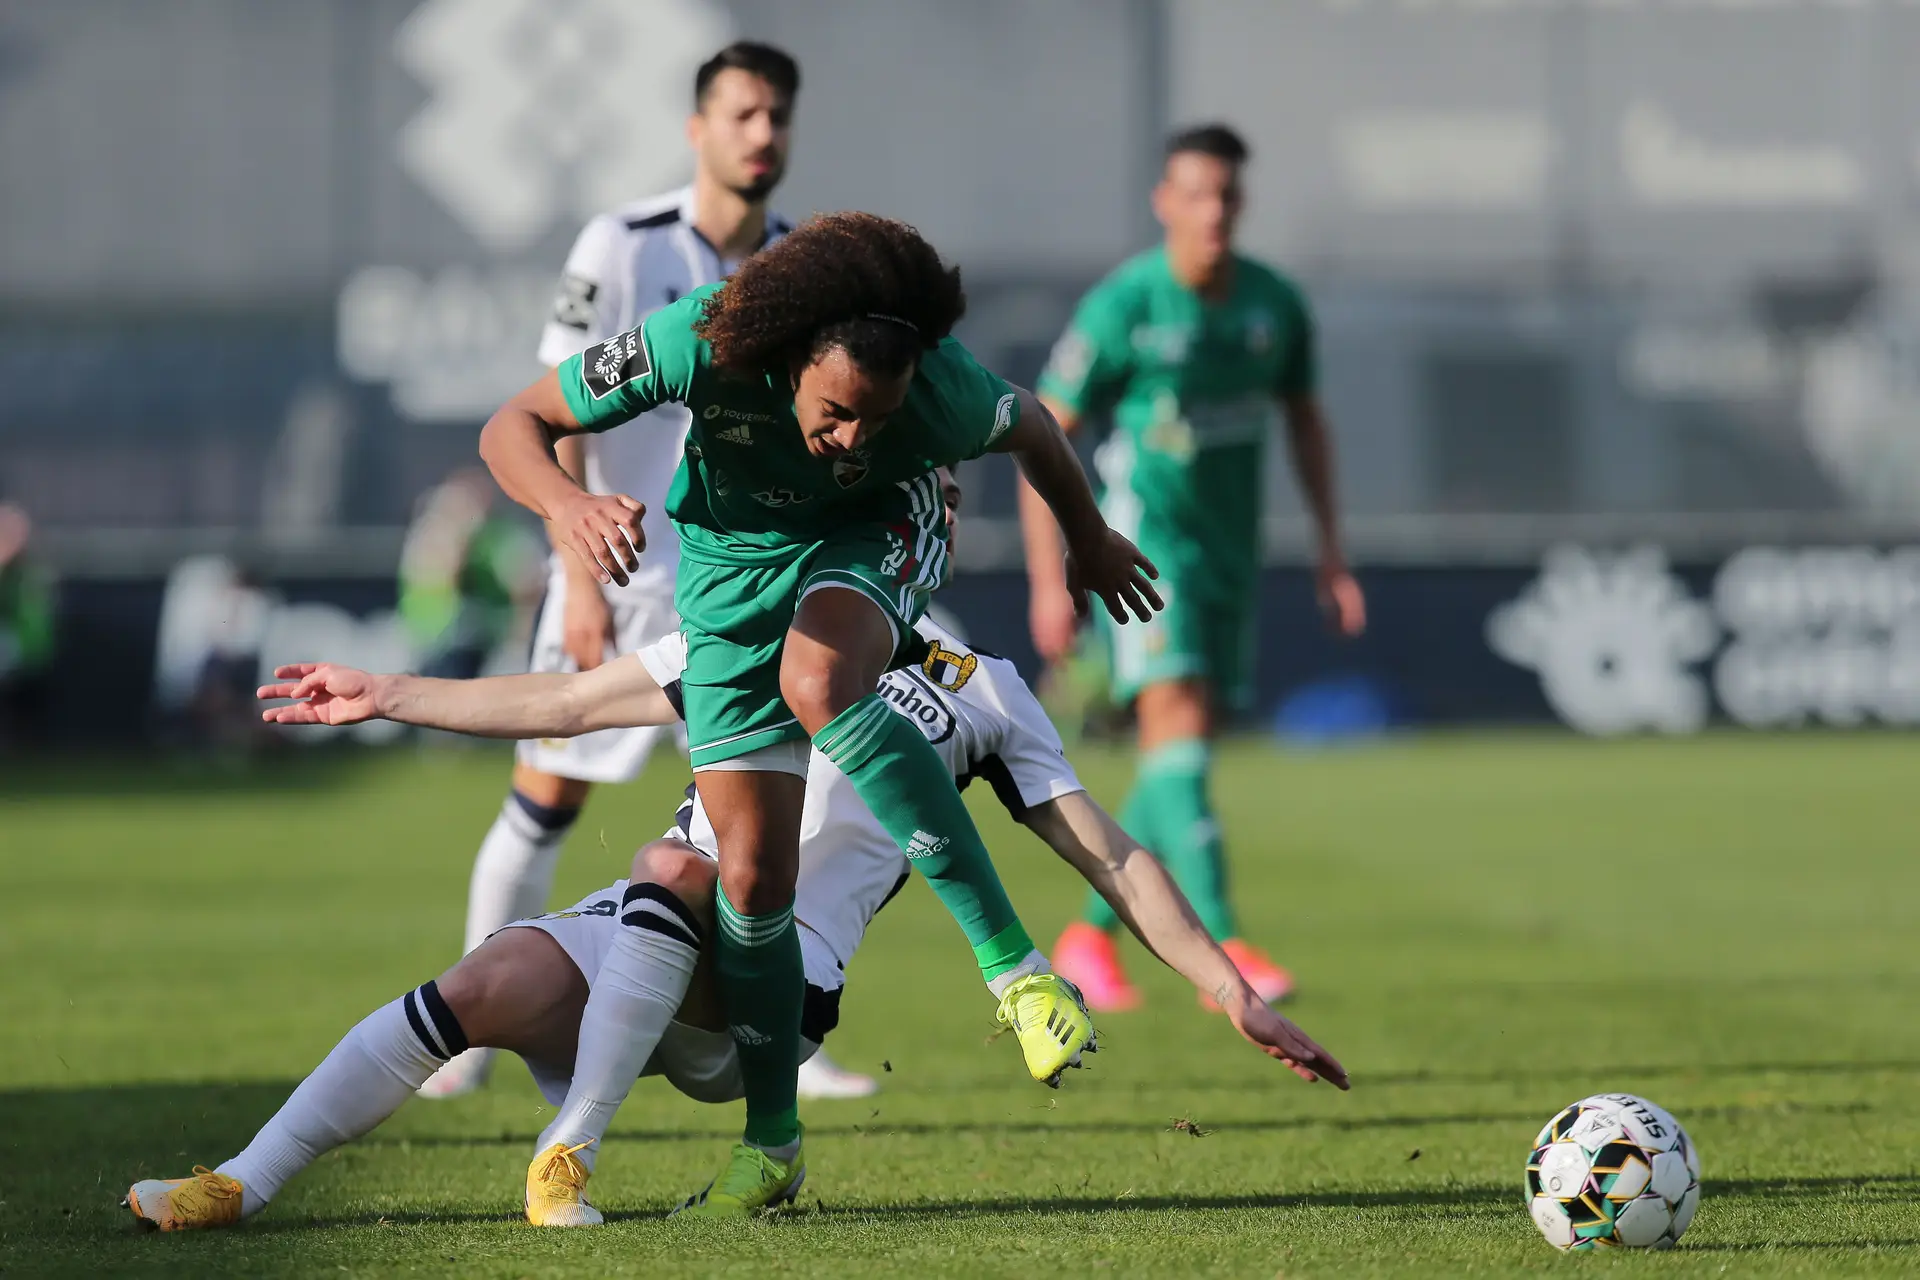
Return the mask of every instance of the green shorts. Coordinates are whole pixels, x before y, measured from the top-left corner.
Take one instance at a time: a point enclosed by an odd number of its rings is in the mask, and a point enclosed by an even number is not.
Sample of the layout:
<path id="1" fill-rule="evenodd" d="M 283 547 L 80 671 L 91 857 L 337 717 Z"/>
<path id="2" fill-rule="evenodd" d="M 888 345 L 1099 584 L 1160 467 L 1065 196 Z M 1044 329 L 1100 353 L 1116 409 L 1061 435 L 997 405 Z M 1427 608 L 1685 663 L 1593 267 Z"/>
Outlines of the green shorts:
<path id="1" fill-rule="evenodd" d="M 1131 704 L 1145 686 L 1168 681 L 1200 678 L 1208 682 L 1227 710 L 1245 710 L 1252 703 L 1256 600 L 1252 591 L 1224 599 L 1215 591 L 1193 591 L 1180 573 L 1164 571 L 1156 585 L 1167 606 L 1147 622 L 1114 623 L 1096 601 L 1110 650 L 1114 699 L 1122 705 Z"/>
<path id="2" fill-rule="evenodd" d="M 676 603 L 688 647 L 682 686 L 691 762 L 695 769 L 808 735 L 781 697 L 780 670 L 784 641 L 802 597 L 821 586 L 842 586 L 859 592 L 879 606 L 894 628 L 896 647 L 915 647 L 914 627 L 934 590 L 944 583 L 948 561 L 944 542 L 932 554 L 916 555 L 911 529 L 860 524 L 799 549 L 792 558 L 763 564 L 714 564 L 692 560 L 683 552 L 676 587 Z"/>

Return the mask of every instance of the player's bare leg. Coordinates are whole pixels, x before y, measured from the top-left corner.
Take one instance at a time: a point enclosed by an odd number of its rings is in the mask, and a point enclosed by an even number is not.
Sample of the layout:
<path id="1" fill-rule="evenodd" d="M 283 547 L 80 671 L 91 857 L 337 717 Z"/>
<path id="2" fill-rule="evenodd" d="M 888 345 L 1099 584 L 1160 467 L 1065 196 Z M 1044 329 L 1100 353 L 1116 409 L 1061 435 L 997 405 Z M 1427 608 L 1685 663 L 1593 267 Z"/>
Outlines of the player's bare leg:
<path id="1" fill-rule="evenodd" d="M 511 1050 L 540 1063 L 571 1063 L 587 994 L 587 981 L 554 938 L 537 929 L 509 929 L 495 935 L 444 973 L 371 1014 L 350 1030 L 241 1153 L 210 1171 L 199 1168 L 188 1178 L 140 1181 L 129 1188 L 124 1203 L 142 1223 L 168 1231 L 230 1226 L 262 1209 L 291 1178 L 324 1153 L 366 1133 L 394 1113 L 447 1057 L 471 1045 Z"/>
<path id="2" fill-rule="evenodd" d="M 470 880 L 464 951 L 471 953 L 506 924 L 538 913 L 546 907 L 561 849 L 591 790 L 592 783 L 540 771 L 523 762 L 515 762 L 510 793 L 477 852 Z M 429 1078 L 421 1088 L 421 1096 L 442 1099 L 460 1096 L 483 1086 L 491 1069 L 493 1051 L 476 1047 L 457 1056 Z"/>
<path id="3" fill-rule="evenodd" d="M 1057 1087 L 1062 1071 L 1098 1046 L 1079 993 L 1053 973 L 1017 917 L 946 765 L 918 728 L 892 712 L 874 690 L 898 643 L 889 614 L 865 591 L 835 577 L 805 592 L 782 651 L 781 694 L 820 752 L 841 769 L 861 799 L 964 930 L 988 987 L 1000 1001 L 999 1018 L 1015 1030 L 1032 1077 Z"/>

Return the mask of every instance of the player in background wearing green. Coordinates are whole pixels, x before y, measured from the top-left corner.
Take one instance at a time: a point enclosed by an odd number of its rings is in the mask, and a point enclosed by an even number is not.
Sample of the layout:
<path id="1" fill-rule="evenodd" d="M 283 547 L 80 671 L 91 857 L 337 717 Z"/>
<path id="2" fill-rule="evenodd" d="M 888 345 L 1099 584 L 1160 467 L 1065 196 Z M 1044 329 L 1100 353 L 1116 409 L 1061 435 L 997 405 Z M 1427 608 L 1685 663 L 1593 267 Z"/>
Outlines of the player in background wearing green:
<path id="1" fill-rule="evenodd" d="M 1167 863 L 1204 922 L 1257 992 L 1271 1001 L 1287 996 L 1291 976 L 1241 937 L 1230 901 L 1221 835 L 1209 794 L 1211 744 L 1223 720 L 1251 700 L 1266 447 L 1277 409 L 1285 417 L 1294 465 L 1314 520 L 1320 550 L 1316 578 L 1320 602 L 1342 635 L 1356 636 L 1365 626 L 1364 599 L 1341 554 L 1330 433 L 1317 396 L 1311 313 L 1299 288 L 1280 273 L 1233 250 L 1248 149 L 1232 128 L 1211 123 L 1172 136 L 1152 205 L 1166 232 L 1164 243 L 1123 263 L 1083 298 L 1038 385 L 1039 394 L 1067 432 L 1089 417 L 1111 416 L 1112 429 L 1096 456 L 1108 522 L 1135 540 L 1159 568 L 1166 610 L 1145 624 L 1110 636 L 1115 693 L 1136 708 L 1139 757 L 1136 778 L 1120 820 Z M 1045 660 L 1061 661 L 1074 650 L 1078 619 L 1059 566 L 1059 532 L 1037 495 L 1022 484 L 1033 639 Z M 1120 965 L 1115 943 L 1119 922 L 1105 902 L 1095 900 L 1058 941 L 1053 959 L 1096 1011 L 1132 1009 L 1141 998 Z"/>
<path id="2" fill-rule="evenodd" d="M 715 1181 L 681 1207 L 701 1216 L 741 1216 L 790 1198 L 806 1173 L 795 1091 L 804 979 L 793 906 L 809 744 L 830 758 L 961 926 L 1036 1079 L 1052 1083 L 1095 1042 L 1079 993 L 1053 973 L 1016 917 L 948 770 L 928 740 L 875 694 L 880 675 L 915 644 L 912 626 L 948 573 L 948 524 L 934 470 L 993 450 L 1011 453 L 1068 537 L 1063 573 L 1069 595 L 1098 595 L 1116 620 L 1158 609 L 1150 562 L 1106 523 L 1063 432 L 1034 398 L 986 371 L 949 334 L 966 306 L 959 276 L 910 226 L 862 213 L 819 217 L 747 260 L 725 283 L 701 289 L 564 363 L 504 406 L 483 428 L 480 451 L 505 492 L 548 520 L 556 540 L 607 580 L 624 581 L 643 547 L 640 504 L 629 496 L 589 494 L 554 462 L 553 438 L 573 431 L 610 429 L 668 401 L 691 410 L 689 441 L 666 502 L 682 548 L 675 600 L 688 646 L 682 692 L 696 787 L 715 828 L 720 867 L 714 964 L 729 1031 L 738 1046 L 747 1112 L 744 1137 Z M 581 1048 L 575 1074 L 597 1076 L 586 1055 L 628 1051 L 621 1036 L 596 1036 Z M 536 1168 L 590 1140 L 559 1132 Z"/>

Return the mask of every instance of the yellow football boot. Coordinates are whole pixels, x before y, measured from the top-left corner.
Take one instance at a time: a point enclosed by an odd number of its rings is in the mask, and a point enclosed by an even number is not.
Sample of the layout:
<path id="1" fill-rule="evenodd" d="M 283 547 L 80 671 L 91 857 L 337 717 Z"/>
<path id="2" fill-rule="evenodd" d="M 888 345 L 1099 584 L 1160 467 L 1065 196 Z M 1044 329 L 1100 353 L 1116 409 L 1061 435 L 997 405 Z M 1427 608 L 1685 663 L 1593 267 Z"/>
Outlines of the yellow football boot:
<path id="1" fill-rule="evenodd" d="M 1063 1071 L 1069 1067 L 1080 1068 L 1082 1053 L 1098 1052 L 1097 1034 L 1080 992 L 1073 984 L 1055 973 L 1029 975 L 1012 983 L 1002 995 L 997 1013 L 998 1021 L 1015 1032 L 1032 1079 L 1058 1089 Z"/>
<path id="2" fill-rule="evenodd" d="M 242 1219 L 243 1189 L 240 1181 L 200 1166 L 194 1166 L 192 1177 L 170 1180 L 145 1180 L 132 1184 L 122 1202 L 142 1224 L 163 1231 L 174 1231 L 233 1226 Z"/>
<path id="3" fill-rule="evenodd" d="M 591 1175 L 577 1153 L 592 1145 L 590 1141 L 570 1147 L 556 1142 L 538 1154 L 528 1168 L 525 1197 L 525 1213 L 530 1224 L 543 1227 L 570 1227 L 600 1225 L 604 1220 L 601 1212 L 586 1200 L 584 1188 Z"/>
<path id="4" fill-rule="evenodd" d="M 742 1142 L 735 1145 L 726 1166 L 708 1186 L 673 1210 L 670 1216 L 681 1215 L 696 1218 L 747 1218 L 795 1201 L 807 1175 L 803 1148 L 789 1162 L 778 1161 L 762 1150 Z"/>

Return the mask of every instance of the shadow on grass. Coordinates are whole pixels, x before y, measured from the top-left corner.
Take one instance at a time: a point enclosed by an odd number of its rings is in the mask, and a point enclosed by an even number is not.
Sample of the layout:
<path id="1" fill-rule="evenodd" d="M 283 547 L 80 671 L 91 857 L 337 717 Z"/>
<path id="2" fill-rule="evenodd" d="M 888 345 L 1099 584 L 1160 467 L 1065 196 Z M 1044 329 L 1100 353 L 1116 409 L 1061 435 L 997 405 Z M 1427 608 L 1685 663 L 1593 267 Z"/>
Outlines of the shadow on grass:
<path id="1" fill-rule="evenodd" d="M 1684 1241 L 1676 1248 L 1679 1254 L 1699 1253 L 1764 1254 L 1778 1252 L 1818 1251 L 1869 1251 L 1920 1248 L 1920 1238 L 1886 1239 L 1857 1239 L 1693 1244 Z"/>
<path id="2" fill-rule="evenodd" d="M 137 1234 L 113 1203 L 126 1183 L 139 1176 L 184 1173 L 194 1160 L 210 1161 L 240 1149 L 292 1089 L 293 1080 L 238 1084 L 165 1084 L 0 1091 L 0 1167 L 40 1169 L 33 1181 L 7 1187 L 10 1221 L 0 1233 L 0 1270 L 29 1275 L 43 1261 L 49 1274 L 71 1274 L 85 1259 L 130 1263 L 121 1239 Z M 1418 1167 L 1394 1179 L 1425 1184 L 1394 1187 L 1315 1186 L 1256 1194 L 1096 1194 L 1062 1186 L 1038 1197 L 997 1194 L 912 1200 L 909 1187 L 898 1201 L 806 1197 L 803 1208 L 783 1216 L 784 1226 L 830 1230 L 876 1221 L 904 1225 L 1034 1216 L 1267 1211 L 1404 1212 L 1485 1220 L 1522 1213 L 1518 1182 L 1449 1184 Z M 499 1204 L 477 1211 L 470 1200 L 447 1208 L 305 1214 L 273 1212 L 249 1223 L 242 1235 L 273 1242 L 274 1253 L 249 1260 L 271 1271 L 280 1252 L 305 1248 L 303 1233 L 400 1227 L 513 1228 L 521 1221 L 505 1183 Z M 1811 1203 L 1910 1203 L 1920 1198 L 1920 1172 L 1801 1178 L 1709 1178 L 1705 1192 L 1712 1202 Z M 1127 1124 L 978 1123 L 819 1126 L 817 1135 L 1085 1134 L 1089 1137 L 1162 1131 L 1166 1123 L 1158 1119 Z M 1270 1133 L 1323 1127 L 1348 1130 L 1535 1121 L 1529 1112 L 1467 1112 L 1221 1122 L 1223 1130 Z M 1920 1239 L 1847 1238 L 1837 1233 L 1830 1239 L 1684 1244 L 1679 1251 L 1731 1255 L 1849 1253 L 1920 1248 Z M 361 1147 L 501 1146 L 503 1176 L 510 1176 L 535 1139 L 530 1131 L 463 1136 L 369 1137 Z M 617 1145 L 678 1142 L 724 1143 L 734 1135 L 727 1125 L 688 1130 L 614 1130 Z M 140 1269 L 209 1275 L 217 1255 L 170 1253 L 143 1260 Z M 611 1213 L 610 1221 L 650 1231 L 662 1222 L 665 1206 Z M 1726 1106 L 1714 1113 L 1739 1116 L 1748 1109 Z M 1853 1111 L 1841 1106 L 1803 1110 Z"/>
<path id="3" fill-rule="evenodd" d="M 1049 1122 L 1016 1119 L 942 1122 L 892 1122 L 881 1118 L 865 1123 L 808 1125 L 811 1137 L 941 1137 L 974 1134 L 994 1136 L 1148 1134 L 1171 1131 L 1172 1118 L 1133 1121 Z M 1307 1131 L 1351 1132 L 1497 1124 L 1533 1127 L 1539 1118 L 1536 1108 L 1525 1111 L 1492 1111 L 1394 1114 L 1352 1117 L 1327 1115 L 1204 1120 L 1209 1134 L 1272 1133 Z M 1765 1106 L 1689 1107 L 1689 1117 L 1735 1118 L 1792 1113 L 1850 1115 L 1873 1111 L 1868 1103 L 1799 1104 L 1790 1102 Z M 411 1135 L 389 1139 L 374 1135 L 362 1140 L 365 1145 L 476 1147 L 531 1144 L 538 1135 L 532 1130 L 491 1135 Z M 731 1142 L 736 1135 L 731 1130 L 709 1129 L 642 1130 L 615 1125 L 609 1132 L 609 1141 L 642 1143 Z"/>
<path id="4" fill-rule="evenodd" d="M 49 1145 L 92 1152 L 100 1164 L 86 1172 L 106 1178 L 152 1176 L 156 1162 L 209 1158 L 242 1147 L 299 1082 L 143 1084 L 69 1089 L 51 1088 L 0 1091 L 0 1158 L 17 1168 Z M 1173 1117 L 1155 1115 L 1134 1120 L 1070 1121 L 1038 1118 L 1060 1114 L 1043 1111 L 998 1119 L 814 1124 L 808 1131 L 815 1137 L 1091 1136 L 1169 1133 Z M 1531 1109 L 1271 1117 L 1200 1117 L 1212 1134 L 1377 1131 L 1494 1124 L 1531 1127 L 1540 1117 Z M 1861 1175 L 1853 1178 L 1709 1180 L 1715 1192 L 1767 1196 L 1804 1196 L 1842 1189 L 1920 1188 L 1920 1174 Z M 354 1144 L 362 1148 L 531 1148 L 539 1133 L 532 1127 L 463 1134 L 371 1134 Z M 1790 1113 L 1849 1115 L 1874 1111 L 1872 1104 L 1856 1102 L 1696 1107 L 1688 1115 L 1732 1119 Z M 736 1136 L 731 1126 L 661 1129 L 630 1128 L 615 1124 L 608 1139 L 618 1144 L 727 1143 Z"/>
<path id="5" fill-rule="evenodd" d="M 134 1149 L 157 1142 L 171 1151 L 186 1141 L 197 1151 L 246 1141 L 299 1082 L 288 1082 L 146 1084 L 68 1089 L 53 1088 L 0 1091 L 0 1154 L 23 1152 L 35 1142 L 61 1135 L 102 1144 L 107 1149 Z M 1039 1108 L 991 1120 L 893 1121 L 881 1116 L 865 1122 L 810 1124 L 814 1137 L 909 1137 L 1146 1134 L 1170 1131 L 1174 1117 L 1155 1114 L 1135 1120 L 1072 1121 L 1036 1118 L 1060 1113 Z M 1495 1124 L 1531 1127 L 1539 1120 L 1538 1108 L 1441 1112 L 1418 1111 L 1356 1116 L 1332 1114 L 1252 1117 L 1197 1117 L 1212 1134 L 1402 1130 Z M 357 1144 L 364 1147 L 455 1148 L 532 1145 L 539 1132 L 530 1128 L 474 1134 L 370 1134 Z M 1852 1115 L 1873 1112 L 1873 1103 L 1855 1101 L 1827 1103 L 1732 1104 L 1688 1108 L 1688 1116 L 1724 1119 L 1785 1114 Z M 608 1139 L 623 1143 L 727 1143 L 736 1136 L 731 1128 L 640 1129 L 615 1123 Z"/>
<path id="6" fill-rule="evenodd" d="M 1473 1184 L 1387 1190 L 1331 1189 L 1242 1195 L 1068 1195 L 847 1203 L 803 1196 L 803 1206 L 782 1216 L 783 1221 L 846 1220 L 880 1217 L 889 1220 L 960 1220 L 1008 1215 L 1046 1214 L 1081 1215 L 1172 1211 L 1187 1212 L 1310 1209 L 1352 1210 L 1429 1208 L 1471 1212 L 1519 1210 L 1522 1198 L 1514 1185 Z M 1895 1175 L 1788 1180 L 1730 1179 L 1709 1181 L 1706 1193 L 1717 1200 L 1745 1198 L 1817 1198 L 1837 1192 L 1867 1190 L 1886 1198 L 1908 1199 L 1920 1190 L 1920 1175 Z M 520 1222 L 519 1213 L 405 1211 L 289 1220 L 260 1219 L 248 1229 L 283 1232 L 334 1227 L 445 1223 L 508 1224 Z M 1754 1242 L 1684 1246 L 1702 1252 L 1758 1253 L 1773 1250 L 1900 1248 L 1920 1245 L 1920 1240 L 1847 1240 Z M 616 1210 L 607 1213 L 609 1223 L 662 1220 L 665 1210 Z"/>

